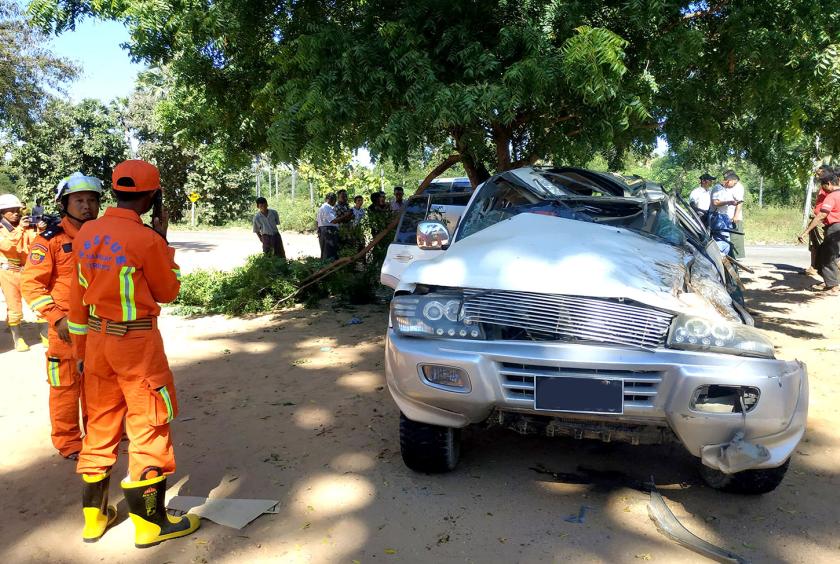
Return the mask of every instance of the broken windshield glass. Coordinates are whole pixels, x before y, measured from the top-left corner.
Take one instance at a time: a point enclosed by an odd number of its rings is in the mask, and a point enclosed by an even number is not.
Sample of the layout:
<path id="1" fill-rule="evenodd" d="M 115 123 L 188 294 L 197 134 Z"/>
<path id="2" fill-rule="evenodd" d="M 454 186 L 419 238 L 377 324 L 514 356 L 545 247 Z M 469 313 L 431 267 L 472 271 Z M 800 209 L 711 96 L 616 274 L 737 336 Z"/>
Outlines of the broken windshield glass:
<path id="1" fill-rule="evenodd" d="M 544 173 L 532 176 L 533 185 L 511 174 L 503 174 L 485 183 L 465 213 L 458 236 L 460 240 L 504 220 L 523 213 L 546 215 L 566 219 L 603 224 L 630 230 L 665 241 L 674 245 L 685 245 L 686 237 L 665 197 L 653 200 L 643 197 L 628 197 L 618 196 L 609 188 L 600 186 L 591 179 L 579 175 Z"/>

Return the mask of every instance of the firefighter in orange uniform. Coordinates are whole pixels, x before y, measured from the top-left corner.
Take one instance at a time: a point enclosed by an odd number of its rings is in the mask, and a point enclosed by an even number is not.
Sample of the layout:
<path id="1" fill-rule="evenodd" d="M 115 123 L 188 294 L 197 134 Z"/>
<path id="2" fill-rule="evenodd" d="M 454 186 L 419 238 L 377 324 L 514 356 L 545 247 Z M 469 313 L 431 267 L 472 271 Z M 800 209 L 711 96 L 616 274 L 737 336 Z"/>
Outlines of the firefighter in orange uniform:
<path id="1" fill-rule="evenodd" d="M 113 171 L 112 185 L 118 206 L 107 209 L 102 217 L 84 224 L 73 241 L 73 251 L 78 262 L 78 270 L 71 287 L 71 306 L 68 324 L 76 358 L 83 362 L 84 384 L 88 415 L 87 430 L 77 468 L 84 480 L 83 509 L 85 521 L 83 540 L 93 542 L 99 539 L 112 521 L 116 511 L 107 504 L 110 469 L 116 461 L 124 419 L 129 442 L 129 476 L 121 484 L 135 530 L 135 546 L 143 548 L 192 533 L 199 527 L 199 518 L 191 513 L 177 518 L 167 514 L 164 505 L 167 478 L 176 468 L 169 424 L 177 415 L 177 402 L 173 380 L 157 325 L 160 308 L 157 302 L 172 302 L 180 289 L 180 272 L 165 238 L 168 223 L 166 213 L 156 211 L 152 229 L 144 226 L 140 217 L 160 202 L 160 176 L 156 167 L 141 160 L 130 160 L 119 164 Z"/>
<path id="2" fill-rule="evenodd" d="M 69 459 L 77 459 L 82 446 L 81 429 L 79 422 L 80 402 L 83 421 L 86 415 L 81 379 L 74 359 L 67 317 L 70 307 L 70 294 L 71 280 L 77 276 L 76 263 L 72 248 L 72 242 L 82 224 L 97 217 L 102 189 L 100 180 L 77 172 L 59 183 L 55 199 L 65 215 L 59 224 L 50 226 L 34 240 L 30 248 L 29 259 L 21 276 L 21 290 L 25 300 L 49 326 L 48 342 L 46 354 L 48 382 L 50 386 L 49 408 L 52 429 L 51 436 L 53 444 L 62 456 Z"/>
<path id="3" fill-rule="evenodd" d="M 20 327 L 23 320 L 23 314 L 20 284 L 20 273 L 25 264 L 30 246 L 36 235 L 36 231 L 31 228 L 29 218 L 21 218 L 21 209 L 23 205 L 17 197 L 11 194 L 2 194 L 0 198 L 0 289 L 3 293 L 7 309 L 7 324 L 11 332 L 15 348 L 19 353 L 28 351 L 29 347 L 21 336 Z"/>

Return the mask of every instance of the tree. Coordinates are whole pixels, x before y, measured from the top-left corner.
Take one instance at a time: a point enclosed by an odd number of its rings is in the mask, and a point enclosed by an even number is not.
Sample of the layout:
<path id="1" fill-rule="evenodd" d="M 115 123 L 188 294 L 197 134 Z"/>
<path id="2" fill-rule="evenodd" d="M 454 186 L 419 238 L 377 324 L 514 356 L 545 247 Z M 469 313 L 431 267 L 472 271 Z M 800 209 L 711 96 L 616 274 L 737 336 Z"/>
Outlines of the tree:
<path id="1" fill-rule="evenodd" d="M 460 162 L 474 183 L 497 171 L 541 160 L 563 163 L 585 163 L 596 151 L 607 155 L 611 165 L 620 164 L 628 150 L 648 151 L 656 135 L 665 135 L 675 145 L 711 148 L 717 159 L 749 158 L 767 172 L 801 174 L 809 165 L 817 137 L 829 154 L 839 152 L 840 41 L 836 0 L 768 0 L 758 5 L 752 0 L 517 0 L 407 0 L 362 2 L 223 0 L 210 3 L 90 2 L 82 0 L 35 0 L 33 10 L 41 24 L 58 32 L 86 15 L 125 20 L 132 30 L 132 55 L 154 64 L 170 64 L 178 86 L 173 97 L 186 109 L 179 122 L 185 135 L 200 140 L 217 134 L 230 150 L 270 151 L 276 161 L 329 160 L 348 148 L 367 145 L 374 157 L 405 166 L 410 155 L 431 147 L 447 154 L 446 163 Z"/>
<path id="2" fill-rule="evenodd" d="M 155 164 L 160 171 L 165 204 L 173 221 L 182 221 L 190 206 L 188 194 L 195 191 L 203 197 L 198 203 L 201 220 L 214 225 L 221 224 L 230 219 L 239 218 L 251 207 L 252 180 L 249 168 L 239 160 L 232 160 L 213 143 L 190 144 L 182 142 L 172 123 L 176 121 L 180 109 L 172 104 L 170 94 L 174 84 L 166 68 L 148 71 L 140 74 L 134 91 L 128 99 L 120 102 L 120 119 L 129 136 L 137 142 L 137 157 Z"/>
<path id="3" fill-rule="evenodd" d="M 37 118 L 49 97 L 47 87 L 63 91 L 63 86 L 77 74 L 77 70 L 70 62 L 54 56 L 44 45 L 47 37 L 21 15 L 17 2 L 13 0 L 0 0 L 0 130 L 19 133 L 30 126 Z"/>
<path id="4" fill-rule="evenodd" d="M 24 200 L 32 203 L 36 197 L 45 202 L 53 202 L 56 186 L 61 179 L 76 171 L 101 178 L 106 189 L 110 186 L 112 168 L 128 156 L 128 148 L 114 110 L 95 100 L 84 100 L 77 104 L 54 99 L 47 103 L 38 122 L 32 125 L 25 139 L 11 146 L 9 166 L 18 177 L 21 185 L 19 193 Z"/>

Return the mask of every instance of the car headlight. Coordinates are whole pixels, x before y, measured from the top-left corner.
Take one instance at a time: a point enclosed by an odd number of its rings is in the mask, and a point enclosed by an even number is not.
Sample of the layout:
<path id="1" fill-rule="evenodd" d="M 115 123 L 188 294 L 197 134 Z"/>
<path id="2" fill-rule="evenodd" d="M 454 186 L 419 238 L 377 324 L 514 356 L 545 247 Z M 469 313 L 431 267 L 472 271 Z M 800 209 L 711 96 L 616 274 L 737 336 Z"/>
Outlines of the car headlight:
<path id="1" fill-rule="evenodd" d="M 391 319 L 393 328 L 402 335 L 438 338 L 484 339 L 484 334 L 480 326 L 464 319 L 462 307 L 464 296 L 454 293 L 445 294 L 410 295 L 396 296 L 391 303 Z"/>
<path id="2" fill-rule="evenodd" d="M 696 350 L 744 356 L 750 356 L 766 358 L 775 358 L 773 344 L 756 329 L 747 326 L 682 314 L 676 317 L 671 326 L 668 338 L 668 346 L 677 349 Z"/>

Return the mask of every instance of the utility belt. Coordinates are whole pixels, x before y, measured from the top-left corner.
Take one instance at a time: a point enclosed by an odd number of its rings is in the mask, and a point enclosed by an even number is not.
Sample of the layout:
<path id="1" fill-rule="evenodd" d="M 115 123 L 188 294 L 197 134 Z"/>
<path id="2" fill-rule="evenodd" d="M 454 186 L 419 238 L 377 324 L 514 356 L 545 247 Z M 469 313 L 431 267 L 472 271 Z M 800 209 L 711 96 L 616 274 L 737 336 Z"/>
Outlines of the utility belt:
<path id="1" fill-rule="evenodd" d="M 88 326 L 90 330 L 100 333 L 104 332 L 106 334 L 118 336 L 124 336 L 128 331 L 145 330 L 151 330 L 156 326 L 154 318 L 150 317 L 131 321 L 118 322 L 99 318 L 91 315 L 88 320 Z"/>

